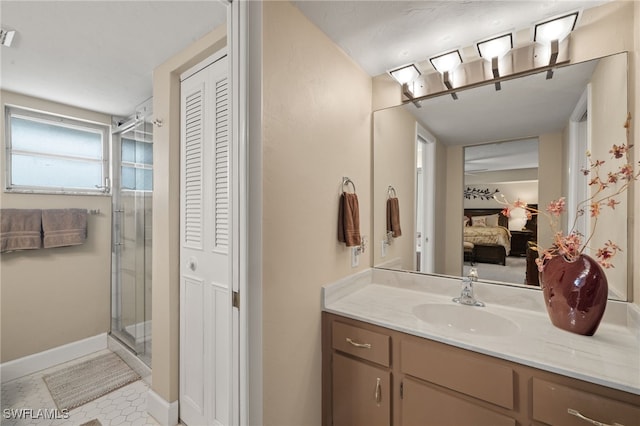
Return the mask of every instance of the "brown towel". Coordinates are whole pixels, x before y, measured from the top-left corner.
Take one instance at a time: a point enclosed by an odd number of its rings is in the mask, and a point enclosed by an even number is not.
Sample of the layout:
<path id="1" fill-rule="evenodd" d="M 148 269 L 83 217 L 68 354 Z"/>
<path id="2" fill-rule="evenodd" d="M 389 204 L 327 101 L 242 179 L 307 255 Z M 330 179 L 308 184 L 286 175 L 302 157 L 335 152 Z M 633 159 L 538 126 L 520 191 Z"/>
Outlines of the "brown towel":
<path id="1" fill-rule="evenodd" d="M 394 197 L 395 198 L 387 198 L 387 207 L 386 211 L 387 219 L 387 232 L 391 232 L 393 237 L 396 238 L 402 235 L 400 224 L 399 204 L 398 199 Z"/>
<path id="2" fill-rule="evenodd" d="M 83 209 L 48 209 L 42 211 L 42 223 L 44 248 L 48 248 L 68 246 L 79 245 L 85 242 L 87 235 L 87 211 Z"/>
<path id="3" fill-rule="evenodd" d="M 42 213 L 40 209 L 2 209 L 0 213 L 0 252 L 7 252 L 16 250 L 37 249 L 42 247 L 41 224 Z"/>
<path id="4" fill-rule="evenodd" d="M 357 246 L 361 245 L 361 239 L 359 227 L 359 207 L 357 195 L 354 193 L 349 193 L 343 192 L 340 199 L 339 205 L 338 228 L 338 240 L 341 242 L 345 242 L 347 247 Z"/>

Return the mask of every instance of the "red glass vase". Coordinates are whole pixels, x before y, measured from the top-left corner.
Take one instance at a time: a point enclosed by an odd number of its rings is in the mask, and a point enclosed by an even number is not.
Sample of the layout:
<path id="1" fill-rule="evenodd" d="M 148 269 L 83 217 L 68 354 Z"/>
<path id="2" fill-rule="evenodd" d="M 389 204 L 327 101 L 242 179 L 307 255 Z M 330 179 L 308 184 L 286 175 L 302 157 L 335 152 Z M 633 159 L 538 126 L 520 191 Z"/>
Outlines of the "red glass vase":
<path id="1" fill-rule="evenodd" d="M 539 276 L 547 310 L 552 323 L 557 327 L 578 334 L 590 336 L 596 332 L 605 310 L 608 296 L 608 284 L 606 276 L 602 268 L 594 259 L 589 256 L 583 254 L 573 261 L 568 261 L 562 256 L 556 256 L 545 262 L 544 269 Z"/>

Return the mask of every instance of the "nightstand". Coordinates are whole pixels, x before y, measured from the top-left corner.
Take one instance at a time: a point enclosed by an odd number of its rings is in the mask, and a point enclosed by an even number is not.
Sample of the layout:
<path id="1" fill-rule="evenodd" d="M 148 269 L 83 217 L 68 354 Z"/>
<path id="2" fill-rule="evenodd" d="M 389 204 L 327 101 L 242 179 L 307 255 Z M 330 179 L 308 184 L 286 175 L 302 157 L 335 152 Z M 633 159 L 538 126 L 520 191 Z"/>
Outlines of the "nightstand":
<path id="1" fill-rule="evenodd" d="M 520 231 L 510 231 L 511 235 L 511 247 L 510 256 L 526 256 L 528 244 L 528 242 L 534 240 L 534 235 L 533 231 L 529 230 L 524 230 Z"/>

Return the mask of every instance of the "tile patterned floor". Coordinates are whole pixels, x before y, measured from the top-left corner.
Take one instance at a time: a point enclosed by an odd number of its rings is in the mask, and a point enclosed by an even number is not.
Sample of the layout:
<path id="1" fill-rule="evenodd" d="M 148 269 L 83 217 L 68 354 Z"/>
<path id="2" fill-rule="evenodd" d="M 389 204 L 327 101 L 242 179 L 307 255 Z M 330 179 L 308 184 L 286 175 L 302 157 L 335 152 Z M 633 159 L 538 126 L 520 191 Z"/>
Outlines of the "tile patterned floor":
<path id="1" fill-rule="evenodd" d="M 68 412 L 68 418 L 64 419 L 62 413 L 53 411 L 56 407 L 54 402 L 50 395 L 42 376 L 70 364 L 66 363 L 8 382 L 3 383 L 1 388 L 0 419 L 0 426 L 25 426 L 29 425 L 44 426 L 78 426 L 97 418 L 103 426 L 156 426 L 160 425 L 146 411 L 146 400 L 150 377 L 146 377 L 101 397 L 93 401 Z M 11 418 L 12 410 L 24 409 L 33 411 L 22 411 L 24 419 Z M 107 352 L 104 350 L 70 362 L 72 363 L 82 361 Z M 58 414 L 58 419 L 51 419 L 52 415 Z"/>

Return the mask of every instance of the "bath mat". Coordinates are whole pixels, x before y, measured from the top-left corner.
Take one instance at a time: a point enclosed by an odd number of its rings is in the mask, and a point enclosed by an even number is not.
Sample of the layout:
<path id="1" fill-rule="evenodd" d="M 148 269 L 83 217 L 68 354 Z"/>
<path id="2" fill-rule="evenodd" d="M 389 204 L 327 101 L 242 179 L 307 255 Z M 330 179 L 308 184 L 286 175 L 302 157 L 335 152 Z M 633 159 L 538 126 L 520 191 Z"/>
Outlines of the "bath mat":
<path id="1" fill-rule="evenodd" d="M 139 375 L 134 371 L 119 357 L 113 353 L 108 353 L 76 364 L 44 376 L 42 376 L 58 409 L 63 410 L 70 410 L 89 402 L 128 384 L 140 379 Z"/>
<path id="2" fill-rule="evenodd" d="M 94 419 L 90 421 L 82 424 L 79 426 L 101 426 L 101 424 L 99 420 L 98 419 Z"/>

